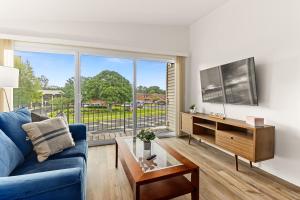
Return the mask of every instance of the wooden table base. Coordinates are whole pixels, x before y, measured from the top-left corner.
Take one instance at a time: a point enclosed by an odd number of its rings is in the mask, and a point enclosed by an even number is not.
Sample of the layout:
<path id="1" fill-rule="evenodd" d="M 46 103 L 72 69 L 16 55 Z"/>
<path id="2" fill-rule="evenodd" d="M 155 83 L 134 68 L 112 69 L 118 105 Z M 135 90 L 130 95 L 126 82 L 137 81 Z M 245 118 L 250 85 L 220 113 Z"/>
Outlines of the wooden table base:
<path id="1" fill-rule="evenodd" d="M 174 166 L 169 168 L 165 168 L 159 169 L 155 171 L 145 172 L 142 171 L 138 163 L 130 152 L 126 145 L 121 139 L 117 139 L 116 145 L 115 160 L 115 167 L 118 168 L 118 159 L 120 159 L 121 163 L 129 181 L 133 191 L 133 196 L 135 200 L 141 200 L 169 199 L 184 195 L 190 193 L 192 200 L 199 200 L 199 167 L 187 159 L 182 156 L 177 152 L 166 145 L 159 143 L 169 153 L 181 162 L 183 165 Z M 191 174 L 191 180 L 188 180 L 183 174 Z"/>

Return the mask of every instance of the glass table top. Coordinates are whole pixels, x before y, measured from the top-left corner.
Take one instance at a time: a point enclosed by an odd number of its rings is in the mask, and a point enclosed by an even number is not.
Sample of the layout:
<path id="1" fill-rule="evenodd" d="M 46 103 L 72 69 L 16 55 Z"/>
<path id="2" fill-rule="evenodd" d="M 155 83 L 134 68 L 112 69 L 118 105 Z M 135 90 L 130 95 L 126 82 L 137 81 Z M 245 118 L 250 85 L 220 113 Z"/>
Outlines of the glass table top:
<path id="1" fill-rule="evenodd" d="M 144 144 L 144 142 L 137 138 L 134 140 L 133 136 L 132 138 L 128 138 L 124 139 L 125 142 L 128 146 L 131 152 L 140 166 L 144 172 L 149 172 L 175 166 L 182 165 L 182 163 L 181 162 L 177 160 L 155 141 L 151 141 L 151 147 L 147 149 L 147 146 L 145 149 Z M 156 157 L 155 158 L 151 160 L 147 160 L 147 158 L 152 155 L 156 155 Z"/>

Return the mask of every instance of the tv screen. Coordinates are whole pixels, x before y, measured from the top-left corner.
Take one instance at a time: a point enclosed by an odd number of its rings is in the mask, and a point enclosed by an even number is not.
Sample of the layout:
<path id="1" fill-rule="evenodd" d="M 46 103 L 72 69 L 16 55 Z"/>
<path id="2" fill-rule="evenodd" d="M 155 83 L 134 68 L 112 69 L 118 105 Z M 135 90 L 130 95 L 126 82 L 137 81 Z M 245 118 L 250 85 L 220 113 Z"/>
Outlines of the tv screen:
<path id="1" fill-rule="evenodd" d="M 223 103 L 224 103 L 224 96 L 222 82 L 220 71 L 220 67 L 214 67 L 209 69 L 201 71 L 200 75 L 202 92 L 202 98 L 204 102 Z"/>
<path id="2" fill-rule="evenodd" d="M 202 95 L 203 102 L 220 103 L 236 104 L 245 105 L 258 105 L 258 101 L 256 87 L 255 72 L 255 68 L 254 57 L 249 58 L 215 67 L 208 69 L 200 71 Z"/>

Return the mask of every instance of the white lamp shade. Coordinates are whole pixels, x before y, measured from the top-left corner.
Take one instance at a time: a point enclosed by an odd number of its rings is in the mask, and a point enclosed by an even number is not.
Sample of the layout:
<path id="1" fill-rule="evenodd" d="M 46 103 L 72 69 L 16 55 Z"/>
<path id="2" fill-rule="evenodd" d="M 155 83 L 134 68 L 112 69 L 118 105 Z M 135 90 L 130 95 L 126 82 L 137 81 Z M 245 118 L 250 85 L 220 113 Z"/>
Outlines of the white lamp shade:
<path id="1" fill-rule="evenodd" d="M 19 82 L 19 70 L 15 68 L 11 67 L 0 66 L 0 88 L 18 88 Z"/>

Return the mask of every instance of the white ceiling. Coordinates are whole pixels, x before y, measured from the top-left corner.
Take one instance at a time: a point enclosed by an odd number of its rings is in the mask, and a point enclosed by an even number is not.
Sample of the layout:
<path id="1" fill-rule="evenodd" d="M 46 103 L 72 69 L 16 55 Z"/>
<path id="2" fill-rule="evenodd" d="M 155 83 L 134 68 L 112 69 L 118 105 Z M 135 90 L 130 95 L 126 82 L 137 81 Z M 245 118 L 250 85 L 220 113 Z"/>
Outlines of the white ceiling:
<path id="1" fill-rule="evenodd" d="M 198 19 L 212 11 L 228 0 L 20 0 L 0 0 L 0 20 L 13 20 L 64 21 L 83 21 L 96 22 L 119 23 L 153 24 L 160 25 L 189 25 Z"/>

